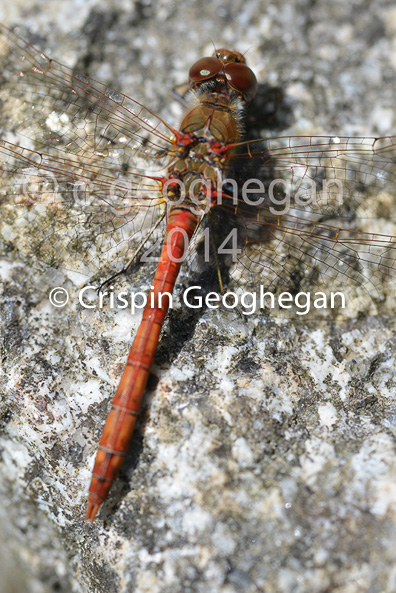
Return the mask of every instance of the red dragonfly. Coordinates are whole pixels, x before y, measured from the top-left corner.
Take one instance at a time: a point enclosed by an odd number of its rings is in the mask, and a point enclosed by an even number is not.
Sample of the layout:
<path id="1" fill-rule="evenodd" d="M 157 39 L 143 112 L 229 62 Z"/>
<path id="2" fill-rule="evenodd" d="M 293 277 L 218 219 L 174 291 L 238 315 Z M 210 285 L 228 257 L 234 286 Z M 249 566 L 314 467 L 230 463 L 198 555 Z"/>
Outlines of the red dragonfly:
<path id="1" fill-rule="evenodd" d="M 86 519 L 93 521 L 121 467 L 132 436 L 179 270 L 186 259 L 192 270 L 208 267 L 216 271 L 218 292 L 223 293 L 225 284 L 259 291 L 261 286 L 277 295 L 288 288 L 292 297 L 311 285 L 347 291 L 353 299 L 370 297 L 373 303 L 385 299 L 384 285 L 393 285 L 396 274 L 396 236 L 372 232 L 380 217 L 394 216 L 396 201 L 396 138 L 298 137 L 280 137 L 243 141 L 244 110 L 257 91 L 257 79 L 240 53 L 219 48 L 213 56 L 200 59 L 190 68 L 186 112 L 178 130 L 173 128 L 141 103 L 47 57 L 5 27 L 0 25 L 0 56 L 4 91 L 0 91 L 5 125 L 0 137 L 0 165 L 3 175 L 0 206 L 3 231 L 22 251 L 49 266 L 60 266 L 87 273 L 100 268 L 105 261 L 124 256 L 133 249 L 134 261 L 148 259 L 160 237 L 162 245 L 150 294 L 101 438 L 92 475 Z"/>

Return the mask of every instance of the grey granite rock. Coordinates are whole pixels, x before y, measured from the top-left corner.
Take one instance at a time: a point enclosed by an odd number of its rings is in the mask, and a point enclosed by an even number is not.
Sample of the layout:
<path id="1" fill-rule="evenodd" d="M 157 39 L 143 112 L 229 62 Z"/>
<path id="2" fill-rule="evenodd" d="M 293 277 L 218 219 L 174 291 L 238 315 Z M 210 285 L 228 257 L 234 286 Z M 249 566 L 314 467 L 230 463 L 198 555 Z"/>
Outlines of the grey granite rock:
<path id="1" fill-rule="evenodd" d="M 39 271 L 8 242 L 3 242 L 0 269 L 1 366 L 0 371 L 0 517 L 1 593 L 53 591 L 95 593 L 256 593 L 393 593 L 396 589 L 396 450 L 395 314 L 384 303 L 356 309 L 350 319 L 314 321 L 253 317 L 244 323 L 231 312 L 208 310 L 196 317 L 179 306 L 172 310 L 163 332 L 155 367 L 160 382 L 145 398 L 146 412 L 123 471 L 93 526 L 83 523 L 86 495 L 97 443 L 139 316 L 107 309 L 84 312 L 74 301 L 84 279 L 72 273 Z M 248 0 L 244 2 L 92 1 L 9 3 L 1 0 L 0 18 L 37 46 L 66 64 L 88 70 L 90 75 L 142 101 L 169 122 L 176 124 L 181 110 L 169 98 L 169 89 L 184 82 L 188 67 L 215 44 L 244 50 L 260 81 L 284 90 L 284 113 L 270 134 L 380 135 L 395 132 L 396 11 L 392 1 L 317 2 Z M 69 289 L 72 303 L 60 311 L 50 306 L 47 295 L 54 285 Z M 120 279 L 119 287 L 149 286 L 150 276 Z M 396 236 L 394 219 L 382 219 L 374 230 Z M 384 294 L 391 301 L 392 286 L 384 285 Z"/>

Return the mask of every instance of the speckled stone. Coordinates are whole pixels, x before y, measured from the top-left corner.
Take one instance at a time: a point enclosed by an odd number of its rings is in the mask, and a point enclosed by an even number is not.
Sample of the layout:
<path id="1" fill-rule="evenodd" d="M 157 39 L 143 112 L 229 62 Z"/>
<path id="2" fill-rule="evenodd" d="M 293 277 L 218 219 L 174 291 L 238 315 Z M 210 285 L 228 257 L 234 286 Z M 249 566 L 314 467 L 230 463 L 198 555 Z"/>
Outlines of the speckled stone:
<path id="1" fill-rule="evenodd" d="M 349 319 L 316 321 L 253 316 L 244 323 L 233 312 L 209 310 L 196 315 L 176 305 L 165 324 L 154 369 L 159 381 L 145 397 L 145 414 L 120 477 L 93 526 L 84 523 L 86 496 L 97 442 L 140 316 L 122 310 L 84 310 L 76 304 L 76 294 L 86 279 L 72 273 L 39 271 L 7 243 L 1 243 L 0 278 L 1 363 L 0 372 L 0 572 L 0 592 L 67 593 L 393 593 L 396 589 L 396 453 L 394 445 L 396 430 L 396 326 L 394 312 L 381 305 L 356 310 Z M 375 135 L 395 132 L 394 85 L 396 66 L 396 10 L 391 0 L 363 1 L 253 0 L 220 2 L 126 1 L 37 1 L 29 7 L 21 1 L 0 7 L 0 18 L 47 53 L 144 102 L 167 121 L 177 125 L 181 108 L 169 98 L 169 90 L 184 82 L 189 66 L 199 57 L 212 51 L 212 42 L 244 51 L 260 82 L 283 89 L 286 99 L 282 126 L 271 130 L 272 135 L 309 134 Z M 71 293 L 71 304 L 59 311 L 50 306 L 47 295 L 53 286 L 65 286 Z M 149 287 L 150 277 L 141 273 L 138 279 L 120 278 L 118 288 Z M 394 218 L 376 231 L 396 235 Z"/>

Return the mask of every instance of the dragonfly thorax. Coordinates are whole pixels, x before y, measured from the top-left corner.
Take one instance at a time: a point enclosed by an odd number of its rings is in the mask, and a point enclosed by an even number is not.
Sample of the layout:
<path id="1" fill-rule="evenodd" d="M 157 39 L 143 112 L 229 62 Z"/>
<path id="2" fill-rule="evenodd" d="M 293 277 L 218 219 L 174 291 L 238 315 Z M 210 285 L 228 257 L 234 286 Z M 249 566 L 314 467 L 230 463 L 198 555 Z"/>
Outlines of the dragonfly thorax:
<path id="1" fill-rule="evenodd" d="M 179 174 L 173 171 L 163 185 L 163 195 L 164 199 L 172 204 L 182 205 L 193 209 L 194 213 L 205 214 L 216 201 L 217 191 L 217 186 L 216 181 L 218 174 L 214 168 L 202 165 L 196 170 L 191 170 L 187 171 L 183 174 Z"/>

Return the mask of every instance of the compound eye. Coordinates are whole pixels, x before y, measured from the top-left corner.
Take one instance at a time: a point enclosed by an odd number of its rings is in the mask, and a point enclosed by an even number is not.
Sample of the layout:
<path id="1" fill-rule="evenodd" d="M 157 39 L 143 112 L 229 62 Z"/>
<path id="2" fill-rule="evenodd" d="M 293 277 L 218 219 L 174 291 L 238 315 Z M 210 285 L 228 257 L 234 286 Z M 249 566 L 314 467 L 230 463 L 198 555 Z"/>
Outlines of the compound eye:
<path id="1" fill-rule="evenodd" d="M 248 102 L 254 98 L 257 92 L 258 85 L 256 77 L 252 70 L 244 64 L 240 63 L 227 63 L 224 68 L 226 78 L 230 86 L 235 90 L 242 94 L 244 100 Z"/>
<path id="2" fill-rule="evenodd" d="M 223 64 L 218 58 L 214 57 L 206 57 L 199 60 L 190 68 L 189 75 L 189 79 L 190 83 L 194 83 L 210 79 L 214 77 L 218 74 L 223 71 Z"/>

